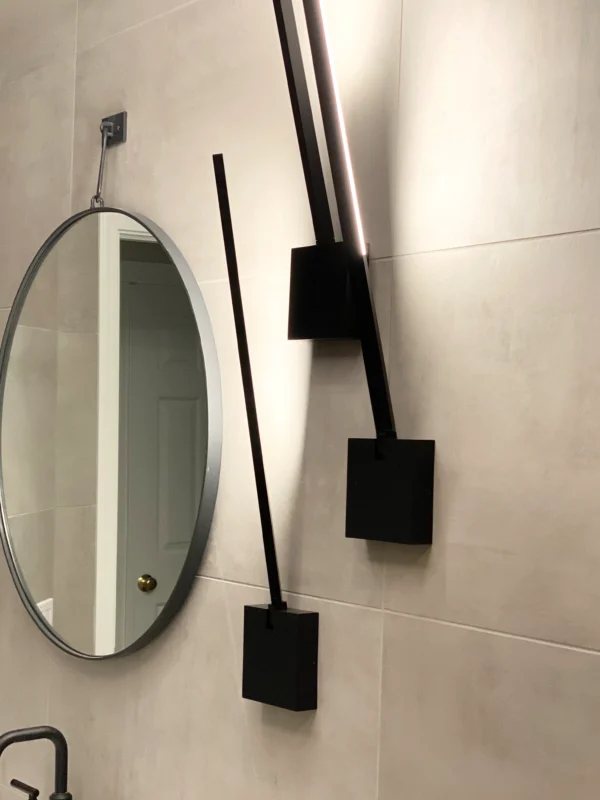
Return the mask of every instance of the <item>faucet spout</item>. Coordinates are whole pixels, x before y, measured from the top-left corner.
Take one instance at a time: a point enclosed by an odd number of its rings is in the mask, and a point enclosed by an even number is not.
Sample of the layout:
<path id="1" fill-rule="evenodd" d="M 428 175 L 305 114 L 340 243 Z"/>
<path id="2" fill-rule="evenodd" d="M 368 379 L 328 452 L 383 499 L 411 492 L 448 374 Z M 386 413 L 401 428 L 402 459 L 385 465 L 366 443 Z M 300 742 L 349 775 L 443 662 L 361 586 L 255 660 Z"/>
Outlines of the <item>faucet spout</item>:
<path id="1" fill-rule="evenodd" d="M 65 800 L 70 797 L 67 790 L 68 776 L 68 746 L 64 735 L 56 728 L 49 726 L 38 726 L 10 731 L 0 736 L 0 757 L 8 746 L 17 743 L 46 739 L 53 743 L 55 750 L 55 792 L 53 796 L 56 800 Z"/>

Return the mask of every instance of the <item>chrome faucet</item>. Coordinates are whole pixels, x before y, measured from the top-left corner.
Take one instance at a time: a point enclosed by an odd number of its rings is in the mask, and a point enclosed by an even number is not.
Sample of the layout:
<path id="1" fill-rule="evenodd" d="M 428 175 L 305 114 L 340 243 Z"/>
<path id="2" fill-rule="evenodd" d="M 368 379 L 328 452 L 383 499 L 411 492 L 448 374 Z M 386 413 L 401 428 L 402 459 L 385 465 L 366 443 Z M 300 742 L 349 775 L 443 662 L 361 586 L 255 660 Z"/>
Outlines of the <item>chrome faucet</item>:
<path id="1" fill-rule="evenodd" d="M 55 786 L 54 791 L 50 796 L 49 800 L 72 800 L 72 796 L 67 790 L 68 768 L 68 746 L 65 737 L 58 729 L 48 726 L 40 726 L 10 731 L 0 736 L 0 757 L 8 746 L 17 743 L 46 739 L 53 743 L 55 750 Z M 10 785 L 28 795 L 28 800 L 38 800 L 39 790 L 13 778 Z"/>

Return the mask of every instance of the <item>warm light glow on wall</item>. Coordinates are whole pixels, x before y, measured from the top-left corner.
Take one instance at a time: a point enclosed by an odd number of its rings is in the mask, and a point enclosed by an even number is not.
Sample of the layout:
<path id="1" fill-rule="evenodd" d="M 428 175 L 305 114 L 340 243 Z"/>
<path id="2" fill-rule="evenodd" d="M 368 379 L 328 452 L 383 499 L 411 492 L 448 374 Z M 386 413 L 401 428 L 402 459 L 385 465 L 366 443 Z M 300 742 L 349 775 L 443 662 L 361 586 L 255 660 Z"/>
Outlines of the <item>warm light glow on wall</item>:
<path id="1" fill-rule="evenodd" d="M 339 90 L 334 67 L 332 49 L 324 6 L 323 0 L 320 0 L 319 4 L 321 13 L 324 35 L 335 97 L 336 107 L 341 134 L 352 199 L 359 245 L 362 255 L 365 256 L 367 252 L 355 181 L 347 134 Z"/>

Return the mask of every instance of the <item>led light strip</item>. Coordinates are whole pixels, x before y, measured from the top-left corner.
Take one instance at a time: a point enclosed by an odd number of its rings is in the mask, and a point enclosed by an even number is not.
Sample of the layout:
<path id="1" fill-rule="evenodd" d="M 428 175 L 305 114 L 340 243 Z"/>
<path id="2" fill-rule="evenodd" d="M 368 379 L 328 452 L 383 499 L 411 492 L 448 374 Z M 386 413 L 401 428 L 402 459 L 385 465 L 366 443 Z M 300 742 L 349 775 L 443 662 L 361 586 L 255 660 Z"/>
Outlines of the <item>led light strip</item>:
<path id="1" fill-rule="evenodd" d="M 332 51 L 325 10 L 323 0 L 319 0 L 319 4 L 326 47 L 335 99 L 337 113 L 349 182 L 359 244 L 361 255 L 366 256 L 367 252 L 356 186 L 349 145 L 340 96 L 333 60 Z"/>

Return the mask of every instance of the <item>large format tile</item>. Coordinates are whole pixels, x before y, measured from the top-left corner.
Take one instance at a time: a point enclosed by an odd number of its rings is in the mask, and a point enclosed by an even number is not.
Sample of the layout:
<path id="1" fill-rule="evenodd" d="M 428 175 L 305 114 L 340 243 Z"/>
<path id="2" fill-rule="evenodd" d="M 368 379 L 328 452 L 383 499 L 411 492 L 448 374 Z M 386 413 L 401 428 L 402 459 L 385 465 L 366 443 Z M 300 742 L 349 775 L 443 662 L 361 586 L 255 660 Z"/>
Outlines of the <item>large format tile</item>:
<path id="1" fill-rule="evenodd" d="M 72 744 L 72 793 L 94 799 L 112 795 L 121 797 L 152 793 L 167 794 L 179 800 L 199 793 L 228 800 L 243 796 L 254 800 L 294 800 L 307 797 L 316 800 L 375 797 L 381 622 L 379 612 L 320 602 L 308 604 L 321 613 L 322 638 L 320 711 L 316 714 L 292 714 L 258 706 L 241 698 L 241 659 L 243 604 L 265 601 L 265 592 L 200 578 L 185 610 L 168 632 L 141 654 L 117 662 L 83 663 L 58 655 L 51 679 L 50 720 L 64 730 Z"/>
<path id="2" fill-rule="evenodd" d="M 33 72 L 20 79 L 0 87 L 0 117 L 5 123 L 0 128 L 0 183 L 3 188 L 0 198 L 0 239 L 2 243 L 2 268 L 0 272 L 0 306 L 11 306 L 18 285 L 37 250 L 52 231 L 69 214 L 72 142 L 74 66 L 71 59 L 67 62 L 56 62 Z"/>
<path id="3" fill-rule="evenodd" d="M 57 274 L 57 326 L 60 331 L 70 332 L 98 333 L 99 252 L 99 244 L 98 240 L 99 220 L 97 216 L 89 216 L 81 220 L 69 230 L 54 251 Z"/>
<path id="4" fill-rule="evenodd" d="M 27 293 L 22 303 L 18 318 L 19 325 L 50 330 L 56 330 L 57 314 L 57 266 L 56 251 L 51 251 L 40 266 L 34 279 L 28 287 Z"/>
<path id="5" fill-rule="evenodd" d="M 78 50 L 83 51 L 91 48 L 109 37 L 151 20 L 156 17 L 188 4 L 191 0 L 79 0 L 78 33 Z"/>
<path id="6" fill-rule="evenodd" d="M 284 586 L 289 591 L 381 607 L 384 569 L 374 550 L 362 542 L 345 538 L 346 461 L 348 437 L 375 435 L 360 350 L 356 343 L 315 344 L 287 341 L 288 281 L 269 278 L 245 278 L 242 289 L 267 477 Z M 224 431 L 222 470 L 214 524 L 203 573 L 264 586 L 266 579 L 256 492 L 229 289 L 226 283 L 209 283 L 202 286 L 215 331 L 223 381 Z M 380 313 L 382 339 L 386 346 L 389 340 L 390 264 L 375 264 L 372 269 L 374 294 Z"/>
<path id="7" fill-rule="evenodd" d="M 128 143 L 108 153 L 105 196 L 108 203 L 143 212 L 161 225 L 179 245 L 200 280 L 223 278 L 226 272 L 212 161 L 213 152 L 225 155 L 241 272 L 286 271 L 292 248 L 314 240 L 272 5 L 260 2 L 241 3 L 230 0 L 212 4 L 203 0 L 112 38 L 78 57 L 74 176 L 74 207 L 85 208 L 95 188 L 100 140 L 99 119 L 124 107 L 129 113 Z"/>
<path id="8" fill-rule="evenodd" d="M 48 666 L 52 657 L 51 646 L 37 629 L 20 601 L 7 568 L 4 557 L 0 555 L 0 732 L 28 726 L 47 724 L 48 696 L 50 674 Z M 51 749 L 47 743 L 30 743 L 10 746 L 0 760 L 0 784 L 8 785 L 9 781 L 15 777 L 40 788 L 42 796 L 48 796 L 52 790 L 50 779 L 52 767 Z"/>
<path id="9" fill-rule="evenodd" d="M 56 529 L 55 533 L 53 574 L 54 590 L 54 614 L 53 623 L 60 636 L 71 646 L 82 653 L 94 653 L 96 581 L 96 507 L 83 507 L 65 508 L 56 508 Z"/>
<path id="10" fill-rule="evenodd" d="M 599 321 L 596 305 L 600 282 L 597 259 L 600 234 L 582 234 L 535 241 L 503 244 L 404 258 L 396 264 L 392 343 L 392 391 L 401 436 L 436 439 L 436 471 L 435 540 L 431 552 L 390 548 L 386 572 L 385 606 L 393 609 L 600 649 L 600 636 L 595 609 L 600 601 L 600 589 L 595 577 L 600 570 L 600 543 L 597 532 L 600 515 L 600 380 Z"/>
<path id="11" fill-rule="evenodd" d="M 391 213 L 394 188 L 393 181 L 397 142 L 401 25 L 402 0 L 325 0 L 324 6 L 351 154 L 365 236 L 370 245 L 370 252 L 373 259 L 393 255 L 393 232 L 394 220 Z M 302 2 L 297 2 L 298 20 L 302 29 Z M 313 66 L 307 62 L 307 73 L 311 75 Z"/>
<path id="12" fill-rule="evenodd" d="M 319 687 L 318 710 L 313 713 L 296 714 L 244 700 L 245 718 L 255 773 L 268 786 L 274 789 L 277 800 L 372 800 L 376 798 L 382 633 L 382 613 L 378 611 L 292 595 L 286 597 L 289 607 L 319 612 Z M 269 602 L 266 592 L 233 585 L 227 589 L 229 613 L 237 656 L 237 675 L 242 671 L 243 605 Z"/>
<path id="13" fill-rule="evenodd" d="M 9 532 L 16 559 L 29 591 L 34 601 L 38 603 L 54 596 L 54 580 L 53 576 L 55 525 L 55 509 L 20 515 L 9 519 Z"/>
<path id="14" fill-rule="evenodd" d="M 5 383 L 2 413 L 2 465 L 7 514 L 11 516 L 55 508 L 55 434 L 57 367 L 57 353 L 56 332 L 18 325 L 15 331 Z"/>
<path id="15" fill-rule="evenodd" d="M 75 50 L 77 0 L 54 0 L 40 3 L 36 0 L 3 0 L 0 9 L 0 84 L 18 78 L 36 68 L 47 64 L 58 57 L 66 58 L 74 54 Z"/>
<path id="16" fill-rule="evenodd" d="M 401 797 L 430 800 L 461 798 L 465 800 L 529 800 L 536 798 L 555 800 L 573 797 L 589 799 L 596 797 L 600 770 L 596 747 L 600 732 L 600 655 L 424 620 L 387 614 L 385 624 L 381 751 L 380 800 L 396 800 Z"/>
<path id="17" fill-rule="evenodd" d="M 58 332 L 58 362 L 56 414 L 56 506 L 92 506 L 96 504 L 97 484 L 98 410 L 98 335 L 91 333 L 72 333 Z"/>
<path id="18" fill-rule="evenodd" d="M 407 253 L 596 227 L 600 226 L 600 199 L 596 189 L 600 176 L 600 165 L 595 155 L 600 116 L 596 76 L 600 67 L 600 52 L 596 45 L 600 31 L 600 5 L 582 0 L 420 0 L 404 0 L 403 20 L 398 167 L 396 174 L 396 254 Z"/>

